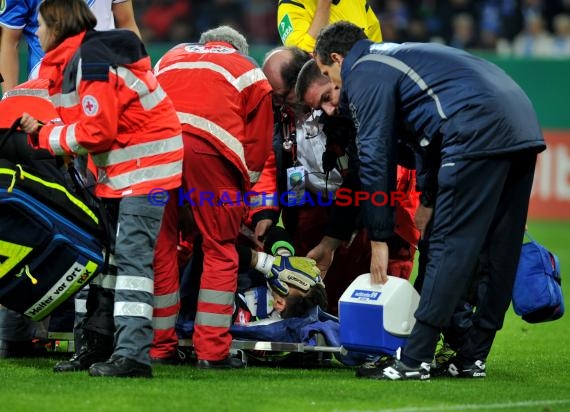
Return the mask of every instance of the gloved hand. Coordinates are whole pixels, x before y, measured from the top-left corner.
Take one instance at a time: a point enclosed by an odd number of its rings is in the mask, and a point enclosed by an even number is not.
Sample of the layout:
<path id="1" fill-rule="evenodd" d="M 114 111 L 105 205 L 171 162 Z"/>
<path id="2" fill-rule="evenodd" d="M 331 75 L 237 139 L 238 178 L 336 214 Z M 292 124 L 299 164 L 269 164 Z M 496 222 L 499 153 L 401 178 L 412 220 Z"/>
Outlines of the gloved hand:
<path id="1" fill-rule="evenodd" d="M 284 296 L 288 295 L 289 285 L 296 287 L 306 292 L 313 286 L 318 283 L 322 284 L 320 273 L 320 269 L 316 266 L 316 262 L 312 259 L 304 257 L 286 256 L 277 256 L 272 266 L 270 276 L 272 280 L 278 280 L 278 283 L 274 281 L 270 285 L 275 292 Z M 282 286 L 286 287 L 286 294 L 282 294 L 283 289 Z M 277 284 L 277 289 L 272 286 Z"/>
<path id="2" fill-rule="evenodd" d="M 305 257 L 285 256 L 280 256 L 274 257 L 258 251 L 258 262 L 256 265 L 256 269 L 263 273 L 271 289 L 282 296 L 287 296 L 289 292 L 289 285 L 294 286 L 304 291 L 308 291 L 311 287 L 318 283 L 323 284 L 320 275 L 320 271 L 314 260 Z"/>

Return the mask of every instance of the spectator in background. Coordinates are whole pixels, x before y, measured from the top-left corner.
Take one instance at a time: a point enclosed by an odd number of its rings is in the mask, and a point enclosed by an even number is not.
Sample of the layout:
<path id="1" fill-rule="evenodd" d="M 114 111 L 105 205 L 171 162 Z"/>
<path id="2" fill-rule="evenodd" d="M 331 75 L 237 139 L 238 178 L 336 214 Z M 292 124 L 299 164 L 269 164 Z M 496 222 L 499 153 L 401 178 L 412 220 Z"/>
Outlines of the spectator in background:
<path id="1" fill-rule="evenodd" d="M 477 33 L 475 23 L 473 16 L 467 13 L 460 13 L 453 16 L 451 37 L 448 44 L 453 47 L 461 49 L 467 49 L 474 48 L 478 45 L 477 40 Z"/>
<path id="2" fill-rule="evenodd" d="M 172 26 L 177 24 L 181 20 L 188 25 L 189 18 L 191 9 L 189 0 L 162 0 L 158 1 L 154 0 L 147 8 L 140 18 L 144 28 L 144 37 L 146 41 L 165 41 L 170 40 L 172 32 L 171 31 Z"/>
<path id="3" fill-rule="evenodd" d="M 558 58 L 566 58 L 570 57 L 570 15 L 566 14 L 559 14 L 555 16 L 553 23 L 554 31 L 554 38 L 552 44 L 552 56 Z"/>
<path id="4" fill-rule="evenodd" d="M 551 55 L 552 51 L 552 45 L 553 39 L 551 34 L 546 30 L 543 17 L 540 14 L 530 13 L 525 18 L 525 26 L 522 33 L 516 36 L 513 42 L 512 48 L 514 56 L 523 57 L 546 57 Z"/>
<path id="5" fill-rule="evenodd" d="M 383 4 L 378 6 L 377 10 L 379 10 L 379 17 L 382 22 L 382 33 L 384 41 L 391 41 L 400 42 L 406 39 L 410 21 L 410 12 L 408 2 L 397 0 L 386 0 Z"/>
<path id="6" fill-rule="evenodd" d="M 462 14 L 471 16 L 474 21 L 474 24 L 477 24 L 479 17 L 478 12 L 478 8 L 475 1 L 469 0 L 449 0 L 445 2 L 438 2 L 437 10 L 437 14 L 441 24 L 441 29 L 439 33 L 435 33 L 435 35 L 443 39 L 446 44 L 449 44 L 452 40 L 454 32 L 455 16 Z"/>
<path id="7" fill-rule="evenodd" d="M 279 37 L 274 25 L 277 17 L 276 14 L 276 10 L 273 2 L 262 0 L 246 0 L 244 3 L 244 25 L 248 34 L 248 38 L 251 43 L 271 45 L 279 43 Z"/>
<path id="8" fill-rule="evenodd" d="M 315 44 L 315 40 L 320 30 L 328 24 L 343 20 L 349 21 L 363 28 L 367 36 L 375 42 L 383 41 L 379 21 L 372 9 L 365 0 L 344 1 L 334 0 L 300 0 L 296 1 L 280 0 L 278 4 L 277 15 L 277 26 L 280 37 L 285 46 L 295 46 L 309 53 L 313 51 Z"/>
<path id="9" fill-rule="evenodd" d="M 244 12 L 244 6 L 242 0 L 192 0 L 193 12 L 193 21 L 195 25 L 195 33 L 202 33 L 214 27 L 225 25 L 229 26 L 240 32 L 243 32 Z"/>

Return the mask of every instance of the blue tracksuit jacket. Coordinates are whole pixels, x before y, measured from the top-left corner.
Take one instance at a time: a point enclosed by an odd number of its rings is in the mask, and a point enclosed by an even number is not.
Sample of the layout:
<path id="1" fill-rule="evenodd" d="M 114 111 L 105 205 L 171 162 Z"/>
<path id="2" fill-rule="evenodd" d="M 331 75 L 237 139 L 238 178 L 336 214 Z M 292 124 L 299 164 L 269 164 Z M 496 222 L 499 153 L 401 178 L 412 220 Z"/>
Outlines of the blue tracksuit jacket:
<path id="1" fill-rule="evenodd" d="M 489 62 L 460 50 L 436 44 L 418 43 L 374 43 L 368 40 L 361 40 L 354 45 L 343 61 L 341 69 L 343 101 L 347 103 L 358 130 L 357 143 L 360 162 L 360 176 L 363 189 L 370 192 L 394 190 L 397 159 L 396 141 L 399 137 L 416 149 L 417 155 L 418 190 L 434 193 L 437 186 L 437 173 L 440 162 L 448 162 L 459 159 L 488 157 L 531 149 L 541 152 L 545 147 L 539 124 L 531 102 L 518 85 L 498 67 Z M 376 207 L 369 202 L 365 204 L 365 223 L 372 240 L 386 240 L 393 232 L 394 224 L 393 207 Z"/>

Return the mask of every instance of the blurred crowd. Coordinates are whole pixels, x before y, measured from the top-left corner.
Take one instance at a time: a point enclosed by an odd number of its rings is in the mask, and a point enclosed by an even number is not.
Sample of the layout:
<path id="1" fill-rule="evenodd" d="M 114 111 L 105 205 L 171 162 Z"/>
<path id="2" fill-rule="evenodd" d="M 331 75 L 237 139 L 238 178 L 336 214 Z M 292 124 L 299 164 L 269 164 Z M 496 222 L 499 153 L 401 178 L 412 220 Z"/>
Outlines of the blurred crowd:
<path id="1" fill-rule="evenodd" d="M 414 41 L 433 41 L 448 44 L 459 48 L 495 51 L 501 54 L 528 57 L 570 57 L 570 0 L 368 0 L 381 23 L 384 40 L 397 42 Z M 280 44 L 276 26 L 277 1 L 256 0 L 136 0 L 135 11 L 145 40 L 150 42 L 195 41 L 201 32 L 221 24 L 228 24 L 246 34 L 250 43 L 270 46 Z"/>

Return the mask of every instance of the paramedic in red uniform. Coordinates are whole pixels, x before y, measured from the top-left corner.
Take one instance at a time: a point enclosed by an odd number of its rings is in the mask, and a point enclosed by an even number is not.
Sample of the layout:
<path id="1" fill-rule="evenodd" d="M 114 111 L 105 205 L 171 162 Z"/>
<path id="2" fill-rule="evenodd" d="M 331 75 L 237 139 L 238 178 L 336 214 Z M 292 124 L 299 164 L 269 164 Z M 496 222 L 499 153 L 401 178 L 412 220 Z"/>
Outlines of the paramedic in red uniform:
<path id="1" fill-rule="evenodd" d="M 229 332 L 234 306 L 234 295 L 237 286 L 238 258 L 235 245 L 241 223 L 246 216 L 247 208 L 241 197 L 258 178 L 264 163 L 270 152 L 273 121 L 270 86 L 262 72 L 247 55 L 248 44 L 243 36 L 230 27 L 222 26 L 203 33 L 198 44 L 181 44 L 168 51 L 156 65 L 155 74 L 164 89 L 174 102 L 183 131 L 184 150 L 183 183 L 186 194 L 180 199 L 190 203 L 196 223 L 203 238 L 204 259 L 193 338 L 199 368 L 243 368 L 241 360 L 229 357 L 229 351 L 232 338 Z M 159 243 L 156 252 L 155 265 L 169 256 L 160 249 L 166 246 L 173 255 L 170 259 L 176 260 L 176 249 Z M 176 233 L 173 229 L 169 239 L 176 239 Z"/>
<path id="2" fill-rule="evenodd" d="M 41 65 L 39 78 L 50 79 L 49 94 L 61 119 L 62 123 L 41 125 L 31 116 L 24 114 L 20 125 L 35 146 L 47 149 L 55 155 L 88 155 L 97 169 L 96 195 L 119 208 L 114 253 L 116 276 L 106 274 L 93 281 L 87 300 L 87 314 L 83 324 L 84 336 L 82 349 L 69 360 L 56 365 L 55 371 L 62 372 L 88 369 L 91 376 L 152 377 L 149 352 L 153 335 L 152 322 L 154 282 L 152 256 L 163 213 L 163 207 L 149 204 L 148 194 L 155 188 L 174 189 L 181 184 L 183 149 L 180 126 L 171 101 L 159 85 L 151 70 L 150 59 L 136 34 L 128 30 L 94 31 L 96 19 L 84 0 L 45 0 L 39 7 L 39 22 L 38 37 L 46 54 Z"/>

